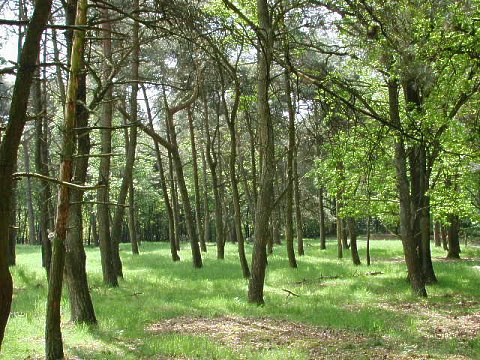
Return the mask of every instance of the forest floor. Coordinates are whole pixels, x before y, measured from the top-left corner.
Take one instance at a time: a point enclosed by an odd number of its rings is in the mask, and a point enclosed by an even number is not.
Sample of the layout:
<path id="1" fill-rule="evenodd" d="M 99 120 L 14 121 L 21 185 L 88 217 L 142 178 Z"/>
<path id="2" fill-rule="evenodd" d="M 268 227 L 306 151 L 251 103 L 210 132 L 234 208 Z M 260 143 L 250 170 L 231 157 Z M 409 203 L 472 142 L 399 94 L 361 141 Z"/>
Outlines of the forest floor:
<path id="1" fill-rule="evenodd" d="M 63 334 L 67 359 L 480 359 L 480 247 L 470 245 L 462 250 L 462 260 L 446 261 L 444 251 L 438 248 L 433 249 L 434 265 L 439 283 L 428 287 L 429 298 L 419 299 L 412 296 L 406 279 L 406 271 L 400 241 L 372 241 L 372 265 L 352 266 L 348 250 L 343 260 L 337 259 L 334 243 L 329 241 L 326 252 L 318 249 L 318 240 L 307 240 L 306 255 L 298 258 L 298 269 L 289 269 L 284 246 L 277 247 L 270 257 L 266 279 L 264 307 L 246 303 L 247 280 L 242 279 L 234 244 L 227 244 L 225 261 L 216 261 L 215 246 L 209 246 L 204 258 L 204 269 L 193 269 L 188 244 L 182 244 L 181 263 L 170 262 L 168 245 L 164 243 L 142 243 L 140 256 L 130 255 L 127 244 L 121 245 L 125 277 L 118 288 L 107 288 L 101 284 L 100 260 L 97 248 L 87 248 L 89 280 L 99 325 L 94 327 L 76 326 L 69 322 L 68 300 L 65 293 L 62 303 Z M 14 301 L 2 353 L 4 359 L 42 359 L 45 315 L 46 283 L 44 272 L 40 267 L 40 248 L 33 246 L 18 246 L 17 266 L 11 268 L 14 279 Z M 365 259 L 365 243 L 360 240 L 360 255 Z"/>

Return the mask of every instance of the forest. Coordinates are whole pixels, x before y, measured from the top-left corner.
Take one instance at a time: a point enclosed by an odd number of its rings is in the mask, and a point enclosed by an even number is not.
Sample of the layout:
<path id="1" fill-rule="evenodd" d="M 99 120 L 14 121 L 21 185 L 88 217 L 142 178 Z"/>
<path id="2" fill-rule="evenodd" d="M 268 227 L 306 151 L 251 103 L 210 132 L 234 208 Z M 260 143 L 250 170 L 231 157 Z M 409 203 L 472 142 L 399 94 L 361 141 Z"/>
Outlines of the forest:
<path id="1" fill-rule="evenodd" d="M 0 357 L 13 359 L 479 359 L 480 355 L 480 0 L 131 0 L 0 0 Z"/>

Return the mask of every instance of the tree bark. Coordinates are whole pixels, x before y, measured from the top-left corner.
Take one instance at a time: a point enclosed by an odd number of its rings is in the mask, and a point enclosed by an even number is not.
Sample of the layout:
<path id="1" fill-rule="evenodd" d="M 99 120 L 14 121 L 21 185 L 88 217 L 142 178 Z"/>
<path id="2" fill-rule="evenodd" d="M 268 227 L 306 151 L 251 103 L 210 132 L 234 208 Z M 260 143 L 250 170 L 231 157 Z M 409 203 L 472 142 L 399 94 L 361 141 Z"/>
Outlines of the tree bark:
<path id="1" fill-rule="evenodd" d="M 204 235 L 204 231 L 202 223 L 201 214 L 201 199 L 199 183 L 198 164 L 198 159 L 196 147 L 196 143 L 194 129 L 192 108 L 190 106 L 188 109 L 188 116 L 191 148 L 193 169 L 194 188 L 195 196 L 195 216 L 196 228 L 198 236 L 200 243 L 200 247 L 202 252 L 206 252 L 206 247 Z"/>
<path id="2" fill-rule="evenodd" d="M 100 159 L 99 176 L 99 182 L 106 185 L 97 191 L 97 214 L 101 260 L 103 280 L 105 285 L 114 287 L 118 286 L 117 276 L 122 276 L 121 262 L 114 245 L 116 239 L 110 232 L 110 217 L 108 204 L 110 200 L 109 194 L 110 182 L 110 157 L 106 156 Z M 101 132 L 101 154 L 111 154 L 111 131 L 113 112 L 113 90 L 111 85 L 105 92 L 103 108 L 103 112 L 100 121 L 102 127 Z M 101 15 L 105 22 L 102 25 L 102 38 L 103 55 L 105 59 L 103 71 L 103 78 L 107 80 L 112 70 L 112 51 L 111 26 L 109 10 L 105 8 L 101 10 Z M 112 232 L 119 228 L 121 224 L 112 223 Z M 125 198 L 120 202 L 118 204 L 125 204 Z M 124 208 L 120 206 L 116 209 L 121 209 L 122 213 Z"/>
<path id="3" fill-rule="evenodd" d="M 39 53 L 41 36 L 48 20 L 52 4 L 52 0 L 36 0 L 35 8 L 27 30 L 25 40 L 20 57 L 14 86 L 9 114 L 9 119 L 3 139 L 0 145 L 0 200 L 0 246 L 0 291 L 0 348 L 3 341 L 5 330 L 9 315 L 13 292 L 12 280 L 8 265 L 9 233 L 11 224 L 10 219 L 12 204 L 13 173 L 17 162 L 18 150 L 26 120 L 26 111 L 37 59 Z"/>
<path id="4" fill-rule="evenodd" d="M 340 210 L 340 203 L 337 196 L 335 200 L 335 205 L 336 223 L 337 243 L 337 256 L 339 259 L 343 258 L 343 248 L 342 244 L 343 234 L 343 226 L 342 219 L 339 214 Z"/>
<path id="5" fill-rule="evenodd" d="M 319 221 L 320 243 L 320 249 L 325 251 L 326 247 L 326 238 L 325 219 L 324 198 L 324 189 L 322 186 L 319 191 Z"/>
<path id="6" fill-rule="evenodd" d="M 413 293 L 416 295 L 426 297 L 427 293 L 425 288 L 425 284 L 422 272 L 422 265 L 417 250 L 418 243 L 415 238 L 414 233 L 411 209 L 411 197 L 409 187 L 410 187 L 407 175 L 407 158 L 403 136 L 402 134 L 397 134 L 395 141 L 395 162 L 397 183 L 400 205 L 400 214 L 401 234 L 405 260 L 408 271 L 408 275 Z M 399 129 L 401 124 L 399 108 L 398 89 L 398 82 L 395 80 L 390 80 L 388 84 L 390 121 Z"/>
<path id="7" fill-rule="evenodd" d="M 27 210 L 28 232 L 28 243 L 32 245 L 36 245 L 36 240 L 35 219 L 33 202 L 32 189 L 32 183 L 31 178 L 27 177 L 26 182 L 26 190 Z M 24 141 L 23 143 L 25 172 L 30 173 L 30 159 L 28 142 Z"/>
<path id="8" fill-rule="evenodd" d="M 45 339 L 46 360 L 63 359 L 63 345 L 60 324 L 60 309 L 63 275 L 65 260 L 65 243 L 67 234 L 71 189 L 63 184 L 59 186 L 57 210 L 51 267 L 48 286 Z M 82 67 L 83 50 L 85 38 L 85 30 L 75 30 L 72 50 L 69 83 L 66 97 L 64 126 L 63 130 L 62 157 L 59 179 L 64 182 L 71 182 L 73 174 L 73 158 L 75 147 L 75 128 L 77 120 L 77 106 L 79 78 Z M 76 25 L 81 26 L 86 24 L 87 0 L 79 0 L 77 7 Z"/>
<path id="9" fill-rule="evenodd" d="M 357 247 L 357 223 L 355 219 L 351 217 L 350 217 L 348 218 L 347 219 L 347 224 L 350 235 L 350 244 L 352 260 L 354 265 L 360 265 L 361 263 Z"/>
<path id="10" fill-rule="evenodd" d="M 447 259 L 460 259 L 460 253 L 459 230 L 459 224 L 460 224 L 458 215 L 451 214 L 448 219 L 451 225 L 448 228 L 448 248 Z"/>
<path id="11" fill-rule="evenodd" d="M 304 255 L 303 230 L 303 219 L 301 211 L 301 194 L 299 182 L 298 171 L 297 158 L 298 154 L 298 150 L 299 149 L 295 148 L 295 156 L 293 162 L 294 174 L 294 189 L 295 207 L 296 229 L 297 241 L 298 251 L 299 257 Z"/>
<path id="12" fill-rule="evenodd" d="M 267 0 L 257 0 L 257 12 L 259 23 L 258 36 L 259 48 L 257 52 L 257 105 L 259 129 L 259 144 L 261 164 L 260 186 L 255 211 L 255 239 L 253 247 L 251 277 L 249 282 L 248 297 L 249 303 L 264 304 L 263 294 L 267 261 L 266 244 L 270 232 L 269 223 L 272 210 L 273 182 L 275 166 L 274 153 L 274 133 L 269 104 L 269 100 L 270 68 L 272 63 L 273 45 L 273 33 Z"/>

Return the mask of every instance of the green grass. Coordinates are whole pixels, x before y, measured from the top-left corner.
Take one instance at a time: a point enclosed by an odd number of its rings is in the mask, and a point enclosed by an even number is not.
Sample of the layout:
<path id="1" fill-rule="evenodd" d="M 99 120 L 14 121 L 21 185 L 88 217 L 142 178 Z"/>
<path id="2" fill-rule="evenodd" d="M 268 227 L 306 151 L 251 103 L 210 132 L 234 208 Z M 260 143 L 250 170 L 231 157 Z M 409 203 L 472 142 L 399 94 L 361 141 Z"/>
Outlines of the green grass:
<path id="1" fill-rule="evenodd" d="M 64 346 L 68 355 L 86 359 L 157 359 L 163 357 L 205 359 L 308 359 L 308 349 L 296 346 L 274 346 L 261 350 L 251 348 L 248 344 L 235 348 L 222 344 L 205 334 L 154 333 L 146 330 L 150 325 L 178 316 L 196 316 L 213 317 L 223 315 L 270 318 L 297 322 L 359 334 L 367 338 L 366 348 L 383 347 L 401 353 L 413 347 L 419 354 L 430 354 L 435 358 L 447 358 L 456 353 L 472 359 L 480 358 L 480 342 L 478 337 L 462 341 L 427 338 L 421 327 L 428 323 L 428 317 L 420 311 L 396 311 L 397 307 L 408 303 L 414 309 L 425 307 L 439 314 L 463 315 L 480 312 L 480 272 L 472 266 L 479 265 L 480 248 L 466 247 L 461 256 L 477 260 L 457 262 L 435 261 L 434 265 L 440 284 L 428 287 L 429 298 L 425 300 L 412 297 L 406 278 L 405 263 L 393 259 L 402 259 L 401 244 L 397 241 L 372 241 L 372 266 L 352 266 L 348 250 L 343 260 L 337 260 L 334 243 L 329 241 L 327 251 L 319 251 L 317 241 L 309 240 L 306 244 L 306 256 L 298 257 L 298 269 L 289 269 L 284 246 L 277 247 L 269 259 L 265 290 L 265 306 L 255 306 L 247 303 L 246 296 L 248 282 L 242 278 L 235 245 L 227 244 L 225 261 L 216 261 L 215 246 L 208 246 L 209 251 L 204 257 L 204 269 L 193 269 L 188 244 L 184 244 L 181 252 L 182 262 L 171 263 L 168 245 L 164 243 L 142 243 L 140 256 L 131 256 L 126 245 L 121 245 L 125 279 L 120 281 L 120 287 L 112 289 L 102 285 L 99 253 L 97 248 L 87 248 L 89 280 L 99 325 L 95 327 L 77 326 L 69 322 L 69 309 L 65 290 L 62 305 Z M 46 288 L 45 274 L 40 265 L 41 261 L 40 248 L 31 246 L 18 246 L 17 266 L 12 268 L 15 289 L 13 306 L 2 351 L 4 359 L 23 359 L 43 355 Z M 433 248 L 433 257 L 444 256 L 444 251 Z M 376 276 L 364 275 L 372 270 L 384 273 Z M 360 241 L 360 254 L 364 260 L 364 242 Z M 284 289 L 297 293 L 299 297 L 288 296 Z M 319 280 L 321 275 L 339 278 Z M 349 343 L 338 345 L 348 350 Z M 464 302 L 469 306 L 455 305 Z"/>

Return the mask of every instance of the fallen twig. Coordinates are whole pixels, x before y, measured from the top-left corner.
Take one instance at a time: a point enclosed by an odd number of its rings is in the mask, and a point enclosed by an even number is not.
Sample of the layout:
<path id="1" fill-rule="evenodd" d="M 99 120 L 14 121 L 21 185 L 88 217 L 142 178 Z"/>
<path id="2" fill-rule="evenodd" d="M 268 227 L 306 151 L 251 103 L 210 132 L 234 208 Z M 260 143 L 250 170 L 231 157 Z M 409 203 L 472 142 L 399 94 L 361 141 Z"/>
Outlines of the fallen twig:
<path id="1" fill-rule="evenodd" d="M 301 296 L 287 289 L 281 289 L 286 292 L 287 292 L 287 297 L 289 297 L 291 295 L 295 297 L 297 297 Z"/>

